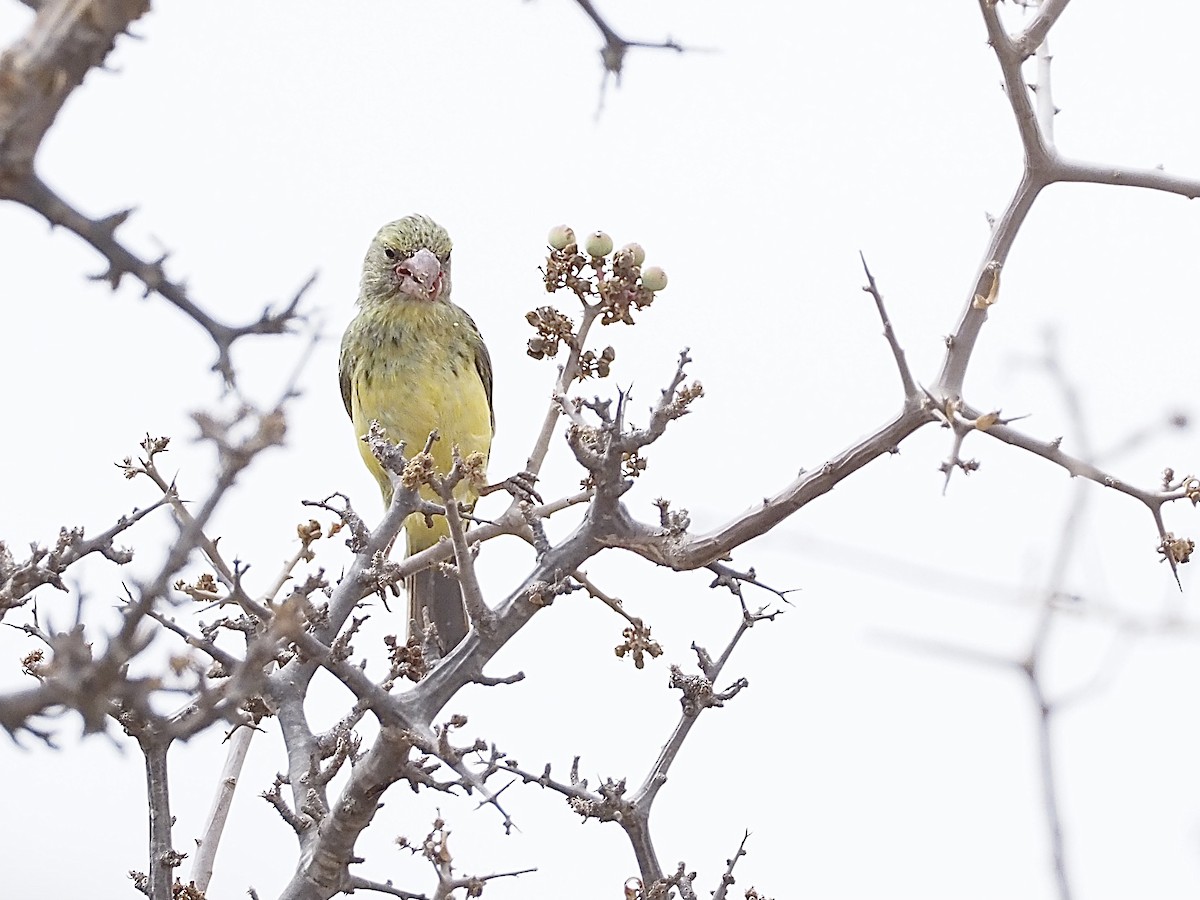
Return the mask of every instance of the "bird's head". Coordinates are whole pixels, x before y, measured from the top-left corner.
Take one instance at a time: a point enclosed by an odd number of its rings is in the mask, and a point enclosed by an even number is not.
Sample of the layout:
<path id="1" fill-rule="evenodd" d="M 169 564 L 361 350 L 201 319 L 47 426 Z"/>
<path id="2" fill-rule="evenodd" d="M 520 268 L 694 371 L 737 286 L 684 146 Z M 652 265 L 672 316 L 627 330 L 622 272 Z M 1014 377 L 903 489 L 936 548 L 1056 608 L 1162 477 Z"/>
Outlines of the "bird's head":
<path id="1" fill-rule="evenodd" d="M 384 225 L 372 240 L 364 262 L 361 289 L 362 300 L 391 300 L 400 297 L 432 302 L 448 300 L 450 292 L 450 258 L 452 243 L 446 230 L 427 216 L 413 214 Z"/>

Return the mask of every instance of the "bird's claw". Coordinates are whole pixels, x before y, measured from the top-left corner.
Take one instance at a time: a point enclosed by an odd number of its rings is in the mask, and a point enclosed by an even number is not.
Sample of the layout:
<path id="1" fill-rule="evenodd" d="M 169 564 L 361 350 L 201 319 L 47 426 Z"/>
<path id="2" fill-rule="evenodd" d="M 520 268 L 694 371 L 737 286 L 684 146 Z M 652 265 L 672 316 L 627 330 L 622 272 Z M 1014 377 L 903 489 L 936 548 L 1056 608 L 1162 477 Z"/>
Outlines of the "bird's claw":
<path id="1" fill-rule="evenodd" d="M 500 490 L 504 490 L 517 500 L 544 502 L 535 487 L 537 476 L 527 471 L 522 471 L 496 484 L 485 486 L 479 493 L 484 496 Z"/>

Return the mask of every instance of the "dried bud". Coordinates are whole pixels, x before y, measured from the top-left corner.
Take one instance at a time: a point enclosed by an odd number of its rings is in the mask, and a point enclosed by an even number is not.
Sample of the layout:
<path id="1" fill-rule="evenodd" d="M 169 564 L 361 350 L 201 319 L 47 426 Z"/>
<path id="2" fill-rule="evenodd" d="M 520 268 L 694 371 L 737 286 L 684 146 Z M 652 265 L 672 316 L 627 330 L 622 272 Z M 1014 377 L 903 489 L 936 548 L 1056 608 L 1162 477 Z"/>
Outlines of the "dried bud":
<path id="1" fill-rule="evenodd" d="M 575 242 L 575 235 L 572 229 L 566 225 L 559 225 L 550 229 L 547 240 L 549 246 L 555 250 L 562 251 L 569 245 Z"/>
<path id="2" fill-rule="evenodd" d="M 975 422 L 976 429 L 983 431 L 987 431 L 1000 421 L 999 411 L 994 411 L 982 415 L 977 418 Z"/>
<path id="3" fill-rule="evenodd" d="M 1172 564 L 1185 564 L 1190 561 L 1191 556 L 1195 548 L 1195 542 L 1186 538 L 1177 538 L 1170 532 L 1166 532 L 1163 537 L 1157 552 L 1166 560 L 1170 560 Z"/>
<path id="4" fill-rule="evenodd" d="M 656 292 L 666 288 L 668 281 L 667 276 L 664 270 L 657 266 L 647 268 L 642 271 L 641 278 L 642 287 L 652 292 Z"/>
<path id="5" fill-rule="evenodd" d="M 623 248 L 612 255 L 612 267 L 613 275 L 621 279 L 636 281 L 640 272 L 633 253 L 627 248 Z"/>
<path id="6" fill-rule="evenodd" d="M 534 359 L 540 359 L 544 356 L 556 356 L 561 342 L 573 347 L 575 340 L 572 321 L 553 307 L 543 306 L 526 314 L 526 320 L 538 330 L 538 334 L 527 343 L 527 351 Z"/>
<path id="7" fill-rule="evenodd" d="M 596 231 L 588 236 L 585 245 L 585 250 L 591 257 L 596 258 L 607 256 L 613 249 L 613 241 L 611 237 L 602 231 Z"/>
<path id="8" fill-rule="evenodd" d="M 645 252 L 643 247 L 639 244 L 635 242 L 625 245 L 622 249 L 623 252 L 628 252 L 632 257 L 633 266 L 641 266 L 645 258 Z"/>
<path id="9" fill-rule="evenodd" d="M 314 519 L 310 519 L 308 523 L 297 525 L 297 533 L 300 540 L 305 543 L 310 543 L 322 537 L 322 529 L 320 523 Z"/>
<path id="10" fill-rule="evenodd" d="M 985 266 L 972 304 L 975 309 L 984 310 L 997 302 L 1000 285 L 1000 279 L 1001 265 L 998 261 L 992 260 Z"/>

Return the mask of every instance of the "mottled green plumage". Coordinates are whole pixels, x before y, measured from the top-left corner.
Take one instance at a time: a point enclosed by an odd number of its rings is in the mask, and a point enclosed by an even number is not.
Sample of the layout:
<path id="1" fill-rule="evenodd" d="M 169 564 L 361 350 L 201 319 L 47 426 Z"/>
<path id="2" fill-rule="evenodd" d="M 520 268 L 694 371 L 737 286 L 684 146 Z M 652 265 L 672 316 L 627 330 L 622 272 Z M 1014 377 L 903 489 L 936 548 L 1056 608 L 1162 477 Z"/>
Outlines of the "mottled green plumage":
<path id="1" fill-rule="evenodd" d="M 431 430 L 441 434 L 431 451 L 439 472 L 450 471 L 452 447 L 457 446 L 464 457 L 477 451 L 487 457 L 494 429 L 491 359 L 474 322 L 466 312 L 450 302 L 450 240 L 446 231 L 426 216 L 411 215 L 383 226 L 374 238 L 364 261 L 358 302 L 359 310 L 342 339 L 339 375 L 343 400 L 357 436 L 365 434 L 372 420 L 378 420 L 392 442 L 405 441 L 408 455 L 421 451 Z M 426 608 L 448 650 L 465 635 L 466 619 L 457 580 L 428 569 L 408 580 L 409 614 L 421 625 Z M 433 545 L 447 532 L 445 520 L 437 516 L 431 529 L 421 515 L 413 515 L 405 523 L 409 555 Z M 360 454 L 380 486 L 385 504 L 392 500 L 391 479 L 360 440 Z M 475 487 L 464 480 L 456 493 L 461 501 L 471 503 L 476 499 Z M 425 488 L 427 498 L 438 500 Z"/>

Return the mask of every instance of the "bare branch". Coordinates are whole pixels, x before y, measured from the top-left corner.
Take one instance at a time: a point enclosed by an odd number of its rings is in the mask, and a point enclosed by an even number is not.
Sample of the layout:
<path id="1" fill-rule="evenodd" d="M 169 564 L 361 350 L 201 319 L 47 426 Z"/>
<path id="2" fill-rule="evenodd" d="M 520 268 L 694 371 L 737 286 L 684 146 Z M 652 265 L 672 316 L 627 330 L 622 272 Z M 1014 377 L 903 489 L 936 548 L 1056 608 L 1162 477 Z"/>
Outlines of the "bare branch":
<path id="1" fill-rule="evenodd" d="M 552 393 L 552 398 L 557 398 L 564 394 L 578 374 L 580 354 L 594 320 L 601 314 L 599 306 L 584 303 L 582 319 L 574 335 L 574 341 L 567 358 L 560 370 L 558 378 Z M 556 399 L 552 399 L 532 451 L 525 465 L 525 471 L 536 477 L 540 472 L 549 448 L 551 438 L 561 413 L 561 407 Z"/>
<path id="2" fill-rule="evenodd" d="M 1173 175 L 1161 169 L 1147 169 L 1115 165 L 1110 165 L 1058 158 L 1051 169 L 1052 180 L 1056 182 L 1072 182 L 1141 188 L 1176 194 L 1189 199 L 1200 197 L 1200 179 Z"/>
<path id="3" fill-rule="evenodd" d="M 475 454 L 476 459 L 466 463 L 460 457 L 457 446 L 452 449 L 453 465 L 451 473 L 445 478 L 433 478 L 431 482 L 443 501 L 457 568 L 457 576 L 462 589 L 463 599 L 473 628 L 491 629 L 493 617 L 486 603 L 475 572 L 473 553 L 467 542 L 465 527 L 454 490 L 462 479 L 475 477 L 476 471 L 481 468 L 483 461 L 479 454 Z"/>
<path id="4" fill-rule="evenodd" d="M 1021 68 L 1024 58 L 1014 44 L 1000 20 L 999 13 L 995 0 L 978 0 L 987 29 L 989 41 L 1000 65 L 1009 102 L 1014 114 L 1023 149 L 1025 153 L 1027 173 L 1041 171 L 1047 161 L 1053 158 L 1055 151 L 1040 130 L 1037 118 Z"/>
<path id="5" fill-rule="evenodd" d="M 625 55 L 631 47 L 638 47 L 656 49 L 667 49 L 683 53 L 685 48 L 670 38 L 660 42 L 649 42 L 628 40 L 620 37 L 601 15 L 590 0 L 576 0 L 576 2 L 597 27 L 606 42 L 601 54 L 606 73 L 614 76 L 619 87 Z"/>
<path id="6" fill-rule="evenodd" d="M 357 876 L 350 876 L 347 893 L 352 893 L 358 890 L 370 891 L 402 898 L 406 900 L 429 900 L 426 894 L 420 893 L 414 893 L 397 888 L 389 882 L 383 883 L 373 881 Z"/>
<path id="7" fill-rule="evenodd" d="M 149 881 L 147 893 L 150 900 L 170 900 L 174 867 L 180 864 L 186 854 L 177 854 L 172 845 L 171 834 L 173 819 L 170 809 L 168 784 L 167 754 L 171 739 L 164 740 L 147 726 L 134 732 L 145 757 L 150 828 L 149 843 Z"/>
<path id="8" fill-rule="evenodd" d="M 23 605 L 31 592 L 41 585 L 48 584 L 62 591 L 67 590 L 60 577 L 68 568 L 79 560 L 95 552 L 121 566 L 134 558 L 131 550 L 115 547 L 113 539 L 154 511 L 170 502 L 170 497 L 166 495 L 145 509 L 135 509 L 129 516 L 121 516 L 114 525 L 92 538 L 84 539 L 84 528 L 61 529 L 54 550 L 48 551 L 35 545 L 27 559 L 19 563 L 14 560 L 6 545 L 0 540 L 0 621 L 8 610 Z"/>
<path id="9" fill-rule="evenodd" d="M 238 727 L 229 737 L 226 759 L 208 817 L 197 841 L 197 849 L 192 862 L 191 875 L 192 881 L 200 891 L 206 891 L 213 875 L 217 848 L 229 813 L 240 774 L 255 731 L 247 727 Z"/>
<path id="10" fill-rule="evenodd" d="M 1038 47 L 1043 45 L 1049 32 L 1066 8 L 1070 0 L 1041 0 L 1037 14 L 1020 35 L 1013 40 L 1013 48 L 1022 60 L 1035 53 Z"/>
<path id="11" fill-rule="evenodd" d="M 713 900 L 724 900 L 727 893 L 728 888 L 734 884 L 733 872 L 738 860 L 747 854 L 745 846 L 751 833 L 747 829 L 735 853 L 727 862 L 727 866 L 717 890 L 712 893 Z"/>
<path id="12" fill-rule="evenodd" d="M 115 290 L 126 273 L 136 278 L 145 286 L 146 294 L 157 293 L 197 323 L 209 335 L 219 352 L 213 366 L 231 386 L 235 380 L 231 351 L 234 343 L 245 335 L 284 334 L 299 316 L 297 311 L 304 294 L 316 279 L 313 275 L 278 312 L 266 307 L 256 320 L 243 325 L 230 325 L 216 320 L 191 300 L 182 284 L 169 280 L 163 267 L 166 257 L 151 261 L 142 260 L 116 239 L 115 230 L 128 217 L 128 211 L 94 221 L 74 209 L 31 173 L 10 181 L 4 179 L 4 171 L 0 167 L 0 198 L 13 200 L 41 214 L 50 224 L 63 226 L 83 239 L 104 256 L 109 268 L 95 279 L 107 281 Z"/>
<path id="13" fill-rule="evenodd" d="M 900 375 L 906 398 L 914 401 L 920 399 L 920 394 L 907 363 L 904 351 L 898 341 L 886 310 L 883 299 L 865 259 L 865 255 L 860 250 L 860 258 L 869 283 L 862 290 L 871 294 L 884 328 L 884 335 L 893 353 Z"/>
<path id="14" fill-rule="evenodd" d="M 813 500 L 826 493 L 851 474 L 882 455 L 898 452 L 899 444 L 916 430 L 934 420 L 933 413 L 921 408 L 902 413 L 867 437 L 845 449 L 817 469 L 804 472 L 783 490 L 706 534 L 667 538 L 658 530 L 635 522 L 626 515 L 620 531 L 604 540 L 610 546 L 621 546 L 657 563 L 681 570 L 700 568 L 725 558 L 733 549 L 766 532 Z"/>
<path id="15" fill-rule="evenodd" d="M 0 197 L 12 198 L 13 188 L 32 173 L 35 157 L 45 134 L 56 118 L 67 98 L 91 69 L 100 67 L 113 48 L 117 37 L 150 8 L 149 0 L 77 0 L 73 2 L 44 0 L 33 7 L 40 10 L 26 34 L 0 57 L 0 81 L 5 87 L 0 93 Z"/>

